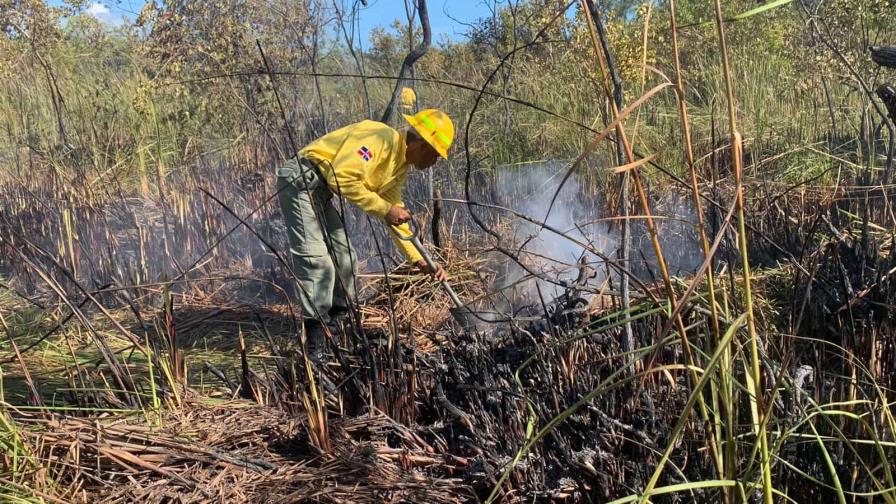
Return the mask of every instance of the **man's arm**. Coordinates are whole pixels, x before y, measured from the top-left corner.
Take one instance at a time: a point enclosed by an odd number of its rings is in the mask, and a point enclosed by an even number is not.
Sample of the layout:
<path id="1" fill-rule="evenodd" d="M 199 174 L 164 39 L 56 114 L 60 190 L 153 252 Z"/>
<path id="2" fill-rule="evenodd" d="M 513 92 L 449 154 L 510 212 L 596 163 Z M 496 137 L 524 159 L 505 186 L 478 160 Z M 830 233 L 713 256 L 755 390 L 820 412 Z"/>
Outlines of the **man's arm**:
<path id="1" fill-rule="evenodd" d="M 396 226 L 391 222 L 387 221 L 395 243 L 409 261 L 415 265 L 424 261 L 421 255 L 416 249 L 410 241 L 400 239 L 399 235 L 408 238 L 411 234 L 410 226 L 406 222 Z M 402 201 L 402 191 L 404 182 L 403 178 L 390 185 L 381 195 L 384 200 L 400 209 L 404 209 L 404 204 Z"/>
<path id="2" fill-rule="evenodd" d="M 403 240 L 398 238 L 399 233 L 401 236 L 408 237 L 412 234 L 408 224 L 404 224 L 396 227 L 390 226 L 390 230 L 393 237 L 393 240 L 400 249 L 410 263 L 414 264 L 421 272 L 431 275 L 435 280 L 440 281 L 447 280 L 447 275 L 440 263 L 435 262 L 435 270 L 430 269 L 420 253 L 409 240 Z"/>
<path id="3" fill-rule="evenodd" d="M 404 237 L 408 237 L 412 234 L 409 225 L 406 223 L 399 226 L 390 227 L 393 239 L 396 244 L 403 253 L 410 263 L 414 264 L 420 270 L 433 276 L 435 280 L 442 281 L 448 277 L 440 264 L 436 263 L 436 267 L 435 271 L 431 271 L 420 254 L 409 240 L 403 240 L 397 237 L 399 234 Z M 402 191 L 404 179 L 398 181 L 382 193 L 383 198 L 393 204 L 396 208 L 404 209 L 404 205 L 402 201 Z"/>
<path id="4" fill-rule="evenodd" d="M 412 234 L 408 223 L 406 223 L 399 226 L 390 226 L 390 230 L 394 241 L 397 246 L 402 252 L 411 264 L 419 265 L 423 260 L 422 256 L 409 240 L 400 239 L 399 236 L 408 237 Z"/>

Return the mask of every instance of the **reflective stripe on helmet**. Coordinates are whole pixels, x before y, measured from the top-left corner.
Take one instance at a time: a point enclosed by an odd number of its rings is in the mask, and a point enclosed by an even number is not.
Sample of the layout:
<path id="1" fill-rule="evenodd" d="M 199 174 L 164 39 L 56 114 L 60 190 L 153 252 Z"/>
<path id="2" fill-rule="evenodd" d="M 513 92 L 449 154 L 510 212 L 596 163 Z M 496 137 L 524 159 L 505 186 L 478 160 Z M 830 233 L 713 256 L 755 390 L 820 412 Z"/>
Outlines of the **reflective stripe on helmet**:
<path id="1" fill-rule="evenodd" d="M 447 146 L 451 144 L 450 140 L 443 132 L 439 131 L 429 116 L 422 116 L 421 120 L 432 132 L 438 139 L 442 145 Z"/>

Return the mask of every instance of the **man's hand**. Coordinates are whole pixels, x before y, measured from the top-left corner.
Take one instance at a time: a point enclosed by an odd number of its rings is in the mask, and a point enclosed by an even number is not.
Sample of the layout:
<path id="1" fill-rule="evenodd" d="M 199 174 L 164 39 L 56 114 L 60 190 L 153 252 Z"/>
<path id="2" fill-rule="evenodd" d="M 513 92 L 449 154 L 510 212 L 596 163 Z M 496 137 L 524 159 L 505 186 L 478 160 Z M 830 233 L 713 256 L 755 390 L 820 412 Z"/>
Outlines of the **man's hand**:
<path id="1" fill-rule="evenodd" d="M 405 208 L 396 205 L 392 205 L 384 219 L 389 224 L 393 226 L 397 226 L 410 221 L 412 216 Z"/>
<path id="2" fill-rule="evenodd" d="M 447 275 L 443 268 L 440 264 L 436 263 L 435 265 L 436 267 L 435 271 L 429 268 L 425 261 L 422 260 L 416 263 L 416 267 L 423 273 L 431 276 L 433 280 L 438 281 L 443 281 L 447 280 Z"/>

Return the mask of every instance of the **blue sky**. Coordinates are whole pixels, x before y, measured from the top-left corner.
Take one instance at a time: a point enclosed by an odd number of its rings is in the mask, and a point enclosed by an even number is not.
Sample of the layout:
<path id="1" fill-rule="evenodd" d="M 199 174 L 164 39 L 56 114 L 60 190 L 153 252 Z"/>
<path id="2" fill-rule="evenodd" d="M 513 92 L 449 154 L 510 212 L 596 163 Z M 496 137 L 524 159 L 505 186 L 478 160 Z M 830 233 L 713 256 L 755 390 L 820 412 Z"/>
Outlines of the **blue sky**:
<path id="1" fill-rule="evenodd" d="M 461 23 L 468 23 L 482 17 L 490 15 L 490 11 L 483 0 L 428 0 L 427 4 L 429 13 L 434 42 L 439 41 L 443 35 L 453 39 L 465 32 L 467 28 Z M 362 31 L 368 34 L 374 27 L 388 25 L 395 19 L 406 20 L 404 0 L 369 0 L 367 9 L 361 12 L 360 22 Z"/>
<path id="2" fill-rule="evenodd" d="M 491 14 L 484 0 L 428 0 L 429 13 L 435 43 L 444 37 L 456 38 L 463 34 L 466 28 L 463 24 Z M 360 23 L 362 32 L 365 36 L 365 47 L 369 41 L 368 36 L 372 29 L 390 25 L 394 19 L 406 20 L 404 0 L 368 0 L 368 7 L 361 12 Z M 87 11 L 102 21 L 112 24 L 120 23 L 124 18 L 134 19 L 144 5 L 144 0 L 96 0 L 89 4 Z M 48 0 L 51 5 L 60 5 L 62 0 Z"/>

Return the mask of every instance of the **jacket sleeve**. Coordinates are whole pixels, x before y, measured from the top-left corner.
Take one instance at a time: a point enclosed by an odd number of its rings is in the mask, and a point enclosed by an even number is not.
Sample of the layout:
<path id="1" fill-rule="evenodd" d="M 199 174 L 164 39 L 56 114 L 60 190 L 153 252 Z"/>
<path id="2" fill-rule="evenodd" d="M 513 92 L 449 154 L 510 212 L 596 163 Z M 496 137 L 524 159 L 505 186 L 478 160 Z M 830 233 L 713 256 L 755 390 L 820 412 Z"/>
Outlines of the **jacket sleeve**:
<path id="1" fill-rule="evenodd" d="M 365 184 L 366 175 L 369 170 L 376 170 L 379 164 L 388 162 L 389 151 L 391 147 L 382 136 L 375 134 L 365 134 L 361 132 L 350 132 L 333 160 L 331 169 L 327 175 L 327 184 L 340 195 L 366 212 L 379 218 L 383 219 L 392 205 L 378 194 L 370 190 Z M 370 159 L 365 161 L 361 148 L 366 148 L 370 154 Z"/>
<path id="2" fill-rule="evenodd" d="M 406 237 L 411 235 L 410 225 L 406 223 L 396 227 L 391 226 L 386 223 L 395 244 L 402 252 L 410 263 L 415 264 L 423 260 L 422 256 L 409 240 L 401 240 L 398 235 Z M 391 205 L 393 204 L 399 206 L 404 207 L 402 200 L 402 191 L 404 183 L 403 177 L 391 185 L 382 193 L 382 197 Z"/>

